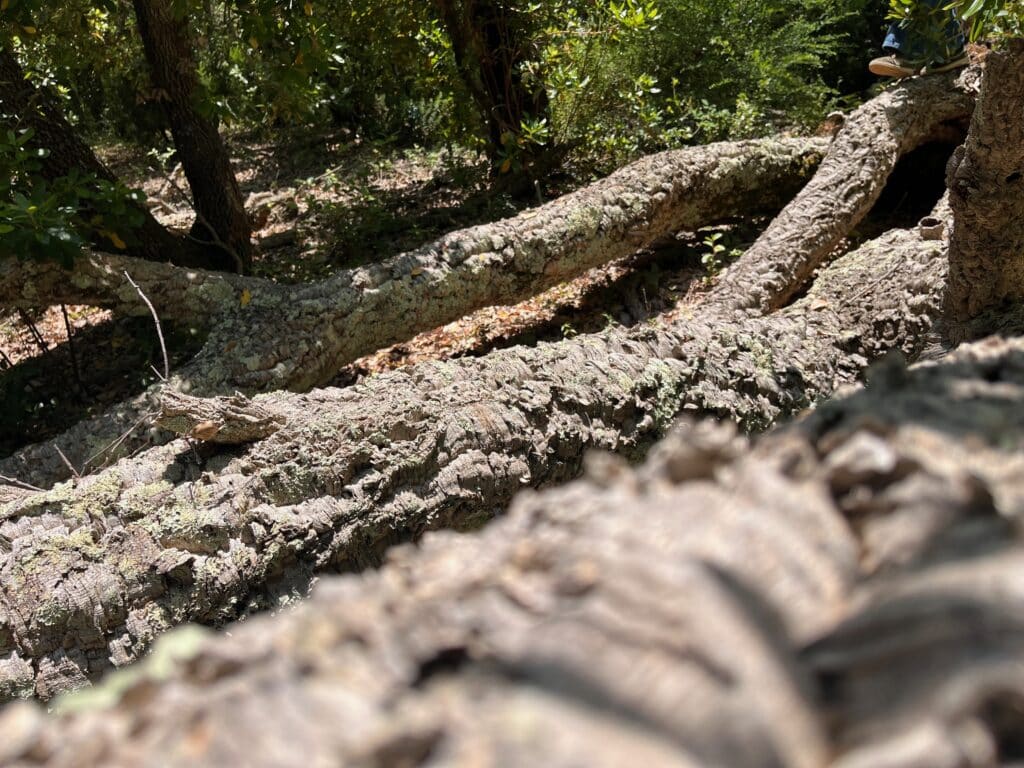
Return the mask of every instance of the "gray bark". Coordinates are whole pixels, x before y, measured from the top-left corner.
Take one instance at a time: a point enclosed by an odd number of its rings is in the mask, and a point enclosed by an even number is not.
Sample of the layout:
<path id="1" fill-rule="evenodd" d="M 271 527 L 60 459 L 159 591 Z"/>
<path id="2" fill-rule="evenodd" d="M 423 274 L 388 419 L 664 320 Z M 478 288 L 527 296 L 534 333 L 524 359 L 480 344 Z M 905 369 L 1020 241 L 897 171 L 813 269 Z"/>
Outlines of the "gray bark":
<path id="1" fill-rule="evenodd" d="M 813 273 L 870 211 L 879 198 L 898 159 L 914 149 L 943 135 L 943 131 L 967 120 L 971 116 L 979 74 L 975 68 L 960 73 L 904 80 L 862 106 L 847 118 L 813 180 L 786 207 L 723 279 L 734 287 L 735 305 L 765 312 L 785 305 L 807 282 Z"/>
<path id="2" fill-rule="evenodd" d="M 308 286 L 280 286 L 269 282 L 136 264 L 129 270 L 162 314 L 194 323 L 213 322 L 213 329 L 203 352 L 171 377 L 174 389 L 207 395 L 287 389 L 303 391 L 329 380 L 341 366 L 376 350 L 451 321 L 486 305 L 513 303 L 635 250 L 665 235 L 757 211 L 777 211 L 812 174 L 828 143 L 814 139 L 727 143 L 663 153 L 643 159 L 590 186 L 514 218 L 453 233 L 419 249 L 371 267 L 342 272 L 321 283 Z M 78 467 L 96 468 L 161 437 L 156 431 L 139 427 L 113 451 L 100 452 L 145 419 L 158 403 L 155 388 L 98 418 L 81 423 L 55 441 L 33 446 L 0 463 L 0 473 L 43 487 L 70 476 L 53 443 Z M 8 263 L 0 288 L 0 302 L 18 305 L 69 301 L 75 290 L 95 303 L 137 312 L 146 310 L 121 273 L 129 261 L 86 258 L 69 277 L 60 268 Z M 243 290 L 248 290 L 249 303 L 240 302 Z"/>
<path id="3" fill-rule="evenodd" d="M 285 288 L 265 280 L 228 273 L 179 268 L 170 264 L 145 261 L 125 256 L 87 252 L 77 258 L 72 270 L 66 270 L 54 263 L 6 259 L 0 260 L 0 305 L 11 308 L 31 309 L 59 304 L 83 304 L 112 310 L 121 316 L 150 316 L 149 310 L 123 274 L 127 271 L 152 302 L 161 319 L 188 323 L 200 328 L 208 328 L 226 313 L 240 306 L 243 291 L 259 296 L 266 292 L 284 292 Z"/>
<path id="4" fill-rule="evenodd" d="M 982 87 L 966 144 L 958 150 L 950 167 L 949 185 L 955 218 L 950 253 L 950 281 L 947 299 L 948 310 L 953 321 L 966 321 L 1005 302 L 1020 301 L 1024 296 L 1024 130 L 1020 117 L 1024 104 L 1024 40 L 1012 40 L 1007 45 L 1006 50 L 994 52 L 987 58 Z"/>
<path id="5" fill-rule="evenodd" d="M 892 362 L 876 370 L 868 387 L 750 445 L 724 426 L 684 424 L 636 471 L 611 458 L 595 457 L 584 480 L 554 491 L 521 496 L 509 515 L 477 536 L 430 535 L 418 549 L 402 548 L 378 573 L 327 580 L 295 611 L 245 622 L 220 638 L 183 630 L 164 638 L 151 657 L 94 688 L 59 700 L 52 718 L 30 703 L 8 706 L 0 716 L 0 764 L 13 766 L 198 765 L 311 766 L 631 765 L 832 768 L 924 768 L 1010 765 L 1018 757 L 1024 720 L 1024 614 L 1021 610 L 1024 415 L 1024 343 L 988 340 L 938 364 L 908 370 Z"/>
<path id="6" fill-rule="evenodd" d="M 921 239 L 914 230 L 894 232 L 844 257 L 823 272 L 805 298 L 770 316 L 750 318 L 715 301 L 698 319 L 680 311 L 648 327 L 493 353 L 483 358 L 430 364 L 368 380 L 347 390 L 323 389 L 305 395 L 278 393 L 253 398 L 277 430 L 257 441 L 225 449 L 205 445 L 195 452 L 181 441 L 156 448 L 94 476 L 0 506 L 0 600 L 0 691 L 7 696 L 34 694 L 45 699 L 138 657 L 158 633 L 186 621 L 215 624 L 301 595 L 316 572 L 376 565 L 387 546 L 438 527 L 469 528 L 501 511 L 517 490 L 572 478 L 585 448 L 598 447 L 634 457 L 650 445 L 682 408 L 732 418 L 748 428 L 759 428 L 825 398 L 839 385 L 854 381 L 869 361 L 895 349 L 915 355 L 938 310 L 945 271 L 944 242 Z M 237 416 L 219 425 L 214 412 L 183 413 L 178 399 L 166 425 L 194 435 L 223 428 L 237 435 Z"/>

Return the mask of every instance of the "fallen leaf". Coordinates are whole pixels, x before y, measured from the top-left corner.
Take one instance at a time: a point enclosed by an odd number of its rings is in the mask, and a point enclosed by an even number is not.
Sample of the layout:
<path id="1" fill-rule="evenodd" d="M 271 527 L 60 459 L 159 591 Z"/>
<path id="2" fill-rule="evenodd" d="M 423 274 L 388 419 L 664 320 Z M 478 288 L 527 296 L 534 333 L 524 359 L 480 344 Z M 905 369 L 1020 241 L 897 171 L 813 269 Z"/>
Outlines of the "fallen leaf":
<path id="1" fill-rule="evenodd" d="M 248 289 L 244 289 L 241 294 L 240 299 L 240 306 L 244 308 L 250 304 L 252 297 L 251 293 Z"/>

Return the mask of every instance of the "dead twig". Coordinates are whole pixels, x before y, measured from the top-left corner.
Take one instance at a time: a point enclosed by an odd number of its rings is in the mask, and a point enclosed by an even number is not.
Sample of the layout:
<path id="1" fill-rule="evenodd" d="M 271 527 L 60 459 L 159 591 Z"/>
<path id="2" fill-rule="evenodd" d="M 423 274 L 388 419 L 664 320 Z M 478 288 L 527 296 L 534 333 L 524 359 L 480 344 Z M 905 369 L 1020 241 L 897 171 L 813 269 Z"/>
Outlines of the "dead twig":
<path id="1" fill-rule="evenodd" d="M 0 480 L 13 486 L 26 490 L 37 492 L 44 492 L 46 490 L 17 479 L 0 474 Z"/>
<path id="2" fill-rule="evenodd" d="M 14 367 L 14 364 L 5 352 L 0 348 L 0 361 L 4 362 L 5 369 L 9 369 Z"/>
<path id="3" fill-rule="evenodd" d="M 95 460 L 107 453 L 115 450 L 140 426 L 145 422 L 155 416 L 155 412 L 144 415 L 116 439 L 86 459 L 82 468 L 88 469 Z"/>
<path id="4" fill-rule="evenodd" d="M 169 359 L 160 321 L 157 313 L 153 305 L 141 288 L 131 277 L 129 273 L 125 269 L 124 274 L 129 283 L 133 286 L 149 309 L 154 320 L 163 357 L 164 365 L 164 373 L 161 378 L 165 383 L 169 378 Z"/>
<path id="5" fill-rule="evenodd" d="M 25 310 L 19 308 L 18 312 L 21 319 L 27 326 L 35 342 L 44 355 L 50 350 L 34 322 Z"/>
<path id="6" fill-rule="evenodd" d="M 71 472 L 76 479 L 81 479 L 81 474 L 74 466 L 66 456 L 59 446 L 55 445 L 55 449 L 65 465 Z"/>
<path id="7" fill-rule="evenodd" d="M 66 306 L 63 302 L 60 306 L 67 334 L 69 355 L 71 362 L 73 374 L 78 388 L 84 397 L 88 397 L 89 393 L 82 378 L 74 343 L 74 334 Z"/>

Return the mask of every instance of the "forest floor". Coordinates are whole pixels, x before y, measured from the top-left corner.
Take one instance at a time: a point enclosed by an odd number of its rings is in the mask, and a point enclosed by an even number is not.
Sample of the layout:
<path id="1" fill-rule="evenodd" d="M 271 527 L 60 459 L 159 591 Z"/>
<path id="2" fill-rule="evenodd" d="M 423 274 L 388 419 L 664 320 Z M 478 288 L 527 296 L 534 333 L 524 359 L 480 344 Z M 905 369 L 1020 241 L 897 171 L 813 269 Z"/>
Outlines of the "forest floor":
<path id="1" fill-rule="evenodd" d="M 447 232 L 504 218 L 578 187 L 581 181 L 568 176 L 553 179 L 530 200 L 515 200 L 495 190 L 488 178 L 486 162 L 468 152 L 443 152 L 360 144 L 326 136 L 266 143 L 241 136 L 233 144 L 240 184 L 257 225 L 255 274 L 282 283 L 315 281 L 337 270 L 383 259 L 426 243 Z M 695 303 L 715 278 L 701 261 L 711 248 L 708 238 L 720 231 L 724 257 L 740 251 L 756 238 L 760 222 L 749 222 L 692 233 L 681 233 L 648 249 L 594 270 L 517 305 L 490 307 L 354 362 L 339 372 L 332 383 L 343 387 L 366 376 L 428 360 L 483 354 L 492 349 L 596 331 L 608 326 L 639 324 L 678 305 Z M 114 318 L 110 312 L 82 306 L 68 306 L 66 323 L 60 306 L 32 316 L 22 313 L 0 314 L 0 458 L 27 444 L 53 437 L 76 422 L 140 392 L 156 380 L 161 353 L 155 330 L 148 318 Z M 188 187 L 179 167 L 164 169 L 156 156 L 119 146 L 107 148 L 103 158 L 124 181 L 143 189 L 156 216 L 171 228 L 186 229 L 193 217 L 183 190 Z M 908 203 L 930 166 L 940 184 L 944 165 L 943 148 L 930 157 L 908 157 L 903 183 L 898 172 L 872 217 L 859 229 L 858 239 L 923 214 Z M 194 328 L 164 323 L 172 367 L 187 360 L 202 346 L 203 336 Z"/>

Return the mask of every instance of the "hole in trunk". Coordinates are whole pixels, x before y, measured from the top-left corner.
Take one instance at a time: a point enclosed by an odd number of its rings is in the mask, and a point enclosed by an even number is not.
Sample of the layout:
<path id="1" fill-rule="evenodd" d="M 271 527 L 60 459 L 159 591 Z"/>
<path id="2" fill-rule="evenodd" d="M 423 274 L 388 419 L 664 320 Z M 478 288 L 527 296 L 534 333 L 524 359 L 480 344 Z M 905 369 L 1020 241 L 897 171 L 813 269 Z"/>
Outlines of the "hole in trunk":
<path id="1" fill-rule="evenodd" d="M 947 163 L 957 144 L 943 141 L 925 144 L 901 158 L 894 169 L 882 194 L 862 226 L 861 237 L 874 237 L 891 228 L 911 228 L 928 215 L 945 192 L 945 176 Z"/>

